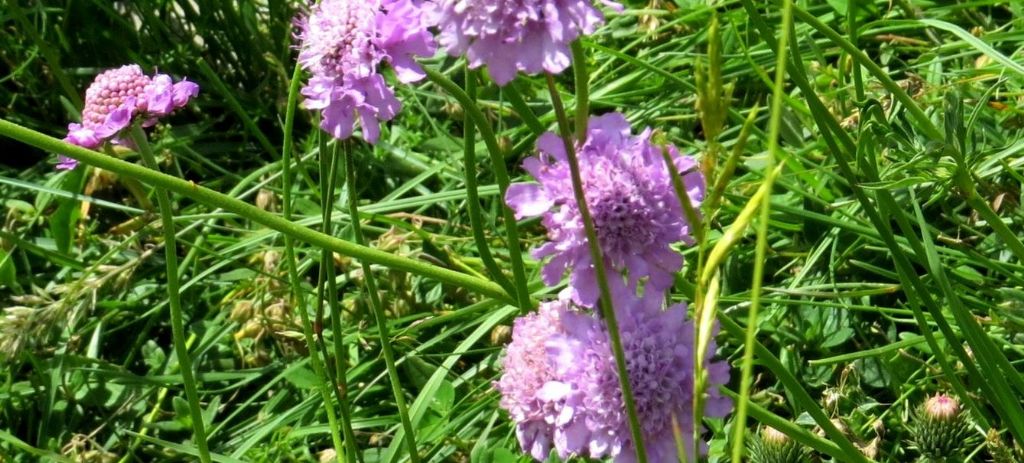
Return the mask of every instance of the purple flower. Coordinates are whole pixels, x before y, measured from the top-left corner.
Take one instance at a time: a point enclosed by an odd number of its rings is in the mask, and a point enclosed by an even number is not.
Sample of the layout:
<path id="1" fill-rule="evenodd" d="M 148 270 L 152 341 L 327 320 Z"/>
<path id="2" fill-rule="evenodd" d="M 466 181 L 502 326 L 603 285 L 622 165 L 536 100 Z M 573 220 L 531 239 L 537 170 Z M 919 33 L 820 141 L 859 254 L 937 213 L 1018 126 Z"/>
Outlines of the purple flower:
<path id="1" fill-rule="evenodd" d="M 121 134 L 135 120 L 143 120 L 143 126 L 152 126 L 157 120 L 186 105 L 190 99 L 198 94 L 198 85 L 185 79 L 174 84 L 170 76 L 161 73 L 151 78 L 145 75 L 139 65 L 126 65 L 119 68 L 107 70 L 97 76 L 86 92 L 81 124 L 69 123 L 66 142 L 91 149 L 97 149 L 109 140 L 121 144 Z M 60 155 L 56 169 L 68 170 L 77 167 L 77 161 Z"/>
<path id="2" fill-rule="evenodd" d="M 613 272 L 627 272 L 632 287 L 647 276 L 647 287 L 656 291 L 665 290 L 672 285 L 674 273 L 682 267 L 682 257 L 669 246 L 677 241 L 689 242 L 690 225 L 675 194 L 669 170 L 665 163 L 660 147 L 651 142 L 649 129 L 637 136 L 631 135 L 629 124 L 621 113 L 612 113 L 590 119 L 587 141 L 576 148 L 586 198 L 606 263 Z M 568 290 L 576 303 L 592 308 L 598 297 L 597 282 L 588 247 L 582 219 L 574 197 L 569 168 L 562 140 L 553 133 L 545 133 L 538 140 L 539 155 L 526 159 L 523 166 L 540 184 L 519 183 L 509 186 L 505 200 L 519 218 L 541 216 L 550 240 L 532 252 L 535 258 L 552 257 L 542 270 L 543 281 L 551 286 L 557 284 L 566 270 L 572 268 Z M 705 188 L 704 179 L 693 157 L 682 156 L 673 145 L 664 146 L 674 160 L 692 204 L 696 206 L 703 197 Z"/>
<path id="3" fill-rule="evenodd" d="M 561 314 L 568 310 L 568 300 L 541 303 L 538 312 L 529 314 L 516 319 L 513 326 L 512 341 L 507 347 L 503 362 L 503 375 L 493 386 L 502 394 L 500 405 L 508 411 L 516 426 L 517 436 L 523 450 L 538 460 L 546 460 L 552 447 L 553 423 L 556 412 L 556 403 L 544 401 L 539 394 L 544 385 L 555 378 L 547 356 L 546 343 L 555 334 L 561 333 L 560 322 Z"/>
<path id="4" fill-rule="evenodd" d="M 450 55 L 457 56 L 465 54 L 472 69 L 487 64 L 489 75 L 499 85 L 504 85 L 514 79 L 517 71 L 534 74 L 546 71 L 553 74 L 564 71 L 571 63 L 569 45 L 581 35 L 592 34 L 603 21 L 603 14 L 593 6 L 592 0 L 440 0 L 439 41 Z M 620 10 L 619 4 L 608 1 L 602 2 Z"/>
<path id="5" fill-rule="evenodd" d="M 321 128 L 336 138 L 343 139 L 353 135 L 355 117 L 359 117 L 365 139 L 373 144 L 379 137 L 379 122 L 392 119 L 402 107 L 380 73 L 380 65 L 385 62 L 392 67 L 400 82 L 407 83 L 421 80 L 426 75 L 415 61 L 414 56 L 432 56 L 435 51 L 435 43 L 429 29 L 435 22 L 432 2 L 416 0 L 325 0 L 312 6 L 309 14 L 298 21 L 300 45 L 299 63 L 313 75 L 301 93 L 306 97 L 304 108 L 322 111 Z"/>
<path id="6" fill-rule="evenodd" d="M 673 421 L 677 422 L 684 436 L 693 435 L 692 409 L 694 394 L 694 324 L 686 319 L 686 306 L 680 303 L 662 311 L 662 296 L 648 291 L 642 298 L 618 282 L 614 302 L 631 386 L 649 460 L 653 462 L 675 461 L 676 454 Z M 544 386 L 545 399 L 559 405 L 555 422 L 554 445 L 560 456 L 583 455 L 593 458 L 611 457 L 616 463 L 635 462 L 635 453 L 615 363 L 605 322 L 597 316 L 570 312 L 561 316 L 563 333 L 553 335 L 547 343 L 549 358 L 553 362 L 555 379 Z M 708 372 L 708 392 L 704 416 L 723 417 L 730 409 L 729 400 L 718 395 L 717 386 L 728 382 L 728 365 L 723 362 L 712 363 L 708 360 L 704 366 Z M 709 348 L 708 358 L 713 354 L 715 347 L 713 343 Z M 694 449 L 688 448 L 691 458 Z"/>

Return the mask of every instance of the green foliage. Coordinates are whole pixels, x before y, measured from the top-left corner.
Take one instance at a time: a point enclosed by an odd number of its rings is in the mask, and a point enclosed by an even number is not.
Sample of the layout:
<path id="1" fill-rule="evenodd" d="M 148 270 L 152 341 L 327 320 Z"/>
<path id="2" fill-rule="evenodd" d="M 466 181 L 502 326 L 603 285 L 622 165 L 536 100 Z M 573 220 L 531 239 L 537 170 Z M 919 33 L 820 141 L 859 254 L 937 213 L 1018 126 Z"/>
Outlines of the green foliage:
<path id="1" fill-rule="evenodd" d="M 1014 461 L 1024 438 L 1024 272 L 1022 162 L 1024 63 L 1020 57 L 1024 8 L 1014 2 L 796 2 L 780 105 L 771 105 L 782 2 L 651 1 L 633 3 L 580 45 L 589 59 L 589 108 L 595 114 L 616 110 L 699 157 L 717 197 L 704 203 L 705 239 L 683 251 L 688 260 L 673 294 L 722 317 L 718 354 L 734 365 L 729 391 L 738 390 L 755 268 L 763 272 L 752 352 L 749 423 L 707 419 L 712 462 L 725 461 L 732 429 L 762 422 L 790 436 L 783 459 L 772 460 L 756 435 L 744 457 L 756 461 L 907 461 L 919 456 L 921 425 L 914 400 L 938 391 L 956 391 L 972 424 L 955 432 L 967 461 Z M 172 197 L 177 247 L 168 251 L 150 187 L 124 175 L 90 168 L 59 174 L 51 169 L 50 153 L 0 137 L 0 453 L 0 461 L 196 461 L 200 452 L 192 433 L 194 419 L 172 342 L 165 251 L 177 254 L 186 340 L 196 375 L 199 407 L 214 461 L 317 461 L 341 454 L 368 462 L 410 460 L 396 392 L 404 399 L 421 461 L 525 462 L 494 389 L 509 323 L 522 309 L 456 284 L 326 251 L 250 219 L 179 194 Z M 404 107 L 375 147 L 354 149 L 354 169 L 322 162 L 336 148 L 317 132 L 315 116 L 299 107 L 291 130 L 284 128 L 294 61 L 291 21 L 301 5 L 286 1 L 11 1 L 0 8 L 0 117 L 59 138 L 78 113 L 83 89 L 98 70 L 131 62 L 198 81 L 203 92 L 194 105 L 154 129 L 151 142 L 161 170 L 281 217 L 287 205 L 290 222 L 356 243 L 353 216 L 359 215 L 366 244 L 386 253 L 490 282 L 512 295 L 524 281 L 535 300 L 554 296 L 539 282 L 537 261 L 515 266 L 500 195 L 504 169 L 517 181 L 539 131 L 558 129 L 543 77 L 521 77 L 504 90 L 465 70 L 462 62 L 439 54 L 426 65 L 461 88 L 481 111 L 477 115 L 435 82 L 398 88 Z M 770 206 L 766 223 L 743 211 L 767 179 L 768 121 L 774 111 L 779 116 L 778 176 L 760 198 Z M 538 222 L 522 222 L 514 246 L 529 250 L 544 236 Z M 574 106 L 579 84 L 568 73 L 555 78 L 567 106 Z M 757 259 L 754 229 L 764 224 L 765 258 Z M 475 116 L 488 122 L 494 137 L 468 128 Z M 701 272 L 725 242 L 719 267 Z M 135 163 L 139 156 L 125 148 L 114 156 Z M 288 184 L 283 179 L 282 156 L 291 155 Z M 315 350 L 309 348 L 302 316 L 307 316 Z M 356 448 L 336 448 L 335 434 Z"/>

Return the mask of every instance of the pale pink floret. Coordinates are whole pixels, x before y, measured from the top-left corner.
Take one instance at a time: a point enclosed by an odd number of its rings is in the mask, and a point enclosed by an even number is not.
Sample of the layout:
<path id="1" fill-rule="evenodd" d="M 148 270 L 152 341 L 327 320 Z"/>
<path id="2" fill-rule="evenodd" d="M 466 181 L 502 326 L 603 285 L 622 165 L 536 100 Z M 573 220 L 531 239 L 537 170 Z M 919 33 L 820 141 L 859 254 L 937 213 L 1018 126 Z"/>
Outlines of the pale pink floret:
<path id="1" fill-rule="evenodd" d="M 561 315 L 569 310 L 568 300 L 541 303 L 539 311 L 515 319 L 511 342 L 507 347 L 503 362 L 503 375 L 494 385 L 502 394 L 500 405 L 509 413 L 516 425 L 517 436 L 522 449 L 538 460 L 546 459 L 553 445 L 554 421 L 557 412 L 555 403 L 544 400 L 542 389 L 546 383 L 555 379 L 546 349 L 546 343 L 555 335 L 561 333 Z"/>

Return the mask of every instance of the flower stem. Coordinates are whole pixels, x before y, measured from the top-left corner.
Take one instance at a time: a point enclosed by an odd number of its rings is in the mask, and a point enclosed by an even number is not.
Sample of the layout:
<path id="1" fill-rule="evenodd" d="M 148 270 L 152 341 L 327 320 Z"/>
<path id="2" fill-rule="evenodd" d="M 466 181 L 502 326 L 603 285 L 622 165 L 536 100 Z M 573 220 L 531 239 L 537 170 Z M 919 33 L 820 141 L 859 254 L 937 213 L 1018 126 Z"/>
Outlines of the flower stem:
<path id="1" fill-rule="evenodd" d="M 767 247 L 767 232 L 770 218 L 771 190 L 775 177 L 775 161 L 779 148 L 778 140 L 780 132 L 787 58 L 787 45 L 793 18 L 793 6 L 791 0 L 783 0 L 782 18 L 776 54 L 776 70 L 769 123 L 767 160 L 765 168 L 766 175 L 761 186 L 766 192 L 761 201 L 756 243 L 753 277 L 750 299 L 751 303 L 746 327 L 739 394 L 734 422 L 734 429 L 731 453 L 732 461 L 742 461 L 745 444 L 746 418 L 749 405 L 755 342 L 758 325 L 758 312 L 760 308 L 764 269 Z"/>
<path id="2" fill-rule="evenodd" d="M 547 83 L 558 122 L 569 165 L 575 200 L 583 221 L 592 262 L 595 268 L 600 294 L 599 304 L 603 318 L 607 325 L 617 369 L 617 373 L 627 411 L 631 436 L 634 443 L 637 460 L 641 463 L 647 463 L 646 451 L 643 440 L 643 436 L 636 410 L 636 406 L 629 380 L 626 361 L 616 317 L 611 302 L 611 294 L 603 258 L 595 227 L 585 198 L 578 160 L 575 151 L 568 120 L 552 74 L 546 74 Z"/>
<path id="3" fill-rule="evenodd" d="M 367 262 L 360 260 L 364 280 L 368 294 L 372 311 L 378 328 L 385 363 L 399 415 L 405 432 L 405 438 L 412 463 L 418 463 L 419 459 L 414 431 L 410 418 L 399 376 L 391 343 L 386 317 L 374 275 L 370 266 Z M 361 245 L 365 245 L 365 239 L 362 233 L 358 207 L 354 154 L 350 144 L 346 143 L 345 157 L 346 161 L 347 195 L 353 233 L 356 242 Z"/>
<path id="4" fill-rule="evenodd" d="M 514 293 L 515 289 L 512 284 L 497 265 L 490 251 L 485 231 L 479 200 L 476 173 L 475 139 L 476 129 L 468 113 L 464 111 L 463 135 L 464 141 L 464 174 L 466 186 L 466 202 L 473 234 L 480 258 L 493 279 L 510 293 Z M 476 83 L 474 74 L 466 67 L 465 71 L 466 87 L 466 92 L 470 98 L 476 99 Z"/>
<path id="5" fill-rule="evenodd" d="M 350 458 L 355 454 L 355 440 L 350 431 L 351 425 L 344 426 L 347 431 L 343 442 L 341 436 L 327 378 L 314 335 L 298 273 L 298 266 L 293 239 L 286 233 L 284 237 L 286 263 L 290 290 L 302 323 L 303 335 L 314 372 L 317 378 L 317 384 L 328 420 L 333 445 L 337 451 L 343 449 Z M 292 211 L 291 197 L 292 181 L 291 169 L 293 146 L 293 131 L 301 71 L 300 67 L 296 66 L 291 80 L 285 117 L 282 154 L 282 206 L 283 219 L 290 223 Z M 343 419 L 348 417 L 343 412 Z M 344 457 L 338 460 L 344 462 Z"/>
<path id="6" fill-rule="evenodd" d="M 587 65 L 586 54 L 579 39 L 572 42 L 571 47 L 575 89 L 575 132 L 576 140 L 585 140 L 586 138 L 589 115 L 589 70 Z"/>
<path id="7" fill-rule="evenodd" d="M 476 277 L 405 257 L 395 255 L 342 240 L 313 230 L 239 200 L 187 181 L 70 144 L 0 118 L 0 134 L 46 151 L 67 156 L 97 167 L 137 179 L 143 182 L 192 199 L 205 205 L 221 209 L 265 226 L 297 240 L 371 263 L 434 279 L 509 303 L 515 303 L 516 299 L 503 290 L 498 284 Z"/>
<path id="8" fill-rule="evenodd" d="M 163 233 L 166 268 L 167 288 L 173 342 L 189 408 L 195 441 L 201 462 L 206 463 L 211 462 L 202 410 L 200 406 L 196 383 L 186 340 L 180 296 L 176 239 L 172 206 L 169 195 L 162 187 L 155 188 L 161 220 L 161 229 Z M 142 160 L 150 169 L 159 170 L 159 166 L 148 143 L 147 136 L 137 122 L 131 126 L 131 138 L 137 146 Z"/>
<path id="9" fill-rule="evenodd" d="M 496 181 L 499 187 L 500 197 L 504 200 L 510 182 L 503 154 L 492 129 L 483 113 L 469 95 L 460 87 L 442 74 L 427 67 L 423 67 L 430 80 L 446 91 L 461 104 L 466 115 L 472 119 L 488 149 Z M 518 306 L 525 310 L 531 307 L 524 263 L 523 263 L 518 235 L 518 226 L 512 210 L 502 203 L 502 212 L 510 261 L 512 267 L 513 279 L 516 291 L 515 295 Z"/>

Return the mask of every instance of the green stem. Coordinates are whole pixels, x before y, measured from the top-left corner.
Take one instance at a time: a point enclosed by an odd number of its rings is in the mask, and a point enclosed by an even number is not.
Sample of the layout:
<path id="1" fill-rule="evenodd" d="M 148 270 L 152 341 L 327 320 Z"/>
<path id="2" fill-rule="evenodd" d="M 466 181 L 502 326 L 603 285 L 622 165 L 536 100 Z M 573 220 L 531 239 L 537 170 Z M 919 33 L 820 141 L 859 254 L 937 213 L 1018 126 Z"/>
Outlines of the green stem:
<path id="1" fill-rule="evenodd" d="M 546 131 L 543 123 L 539 120 L 534 112 L 527 104 L 517 86 L 515 80 L 502 88 L 503 94 L 511 105 L 519 117 L 530 130 L 533 134 L 538 136 Z M 475 98 L 474 94 L 470 95 Z"/>
<path id="2" fill-rule="evenodd" d="M 203 204 L 230 212 L 314 246 L 326 248 L 343 255 L 447 283 L 510 303 L 515 303 L 515 299 L 495 283 L 412 259 L 395 255 L 342 240 L 294 223 L 287 219 L 194 183 L 76 146 L 0 118 L 0 134 L 46 151 L 64 155 L 94 166 L 137 179 L 143 182 L 192 199 Z"/>
<path id="3" fill-rule="evenodd" d="M 775 162 L 779 149 L 778 140 L 780 133 L 787 59 L 789 33 L 793 18 L 793 6 L 791 0 L 783 0 L 781 34 L 777 44 L 775 78 L 769 121 L 767 161 L 763 186 L 767 192 L 761 201 L 756 243 L 752 286 L 750 297 L 751 301 L 746 328 L 739 395 L 734 422 L 734 430 L 732 444 L 732 461 L 742 461 L 745 444 L 746 419 L 750 402 L 750 390 L 752 382 L 753 361 L 755 354 L 754 346 L 758 325 L 758 312 L 760 308 L 767 244 L 767 234 L 770 216 L 771 196 L 770 192 L 775 178 Z"/>
<path id="4" fill-rule="evenodd" d="M 371 266 L 366 262 L 360 261 L 372 311 L 377 325 L 380 337 L 382 350 L 392 390 L 405 434 L 405 438 L 412 463 L 418 463 L 419 459 L 413 426 L 409 414 L 395 360 L 385 314 Z M 354 155 L 350 145 L 346 143 L 346 161 L 347 195 L 353 233 L 356 242 L 361 245 L 365 245 L 365 241 L 362 231 L 359 217 Z"/>
<path id="5" fill-rule="evenodd" d="M 474 239 L 482 262 L 494 280 L 510 293 L 514 293 L 515 289 L 495 261 L 490 251 L 485 231 L 485 227 L 480 207 L 476 174 L 475 138 L 476 132 L 475 127 L 465 110 L 463 127 L 464 133 L 464 174 L 466 186 L 466 202 Z M 465 70 L 466 92 L 470 98 L 476 98 L 476 85 L 475 76 L 467 66 Z"/>
<path id="6" fill-rule="evenodd" d="M 686 218 L 699 250 L 698 259 L 698 276 L 704 262 L 706 241 L 706 230 L 686 190 L 684 182 L 667 147 L 662 147 L 663 159 L 670 174 L 671 181 L 674 191 Z M 702 381 L 704 367 L 703 356 L 706 346 L 700 345 L 701 337 L 695 336 L 693 342 L 694 352 L 696 352 L 693 373 L 695 379 L 692 413 L 693 423 L 702 423 L 704 406 L 703 395 L 706 389 L 706 381 Z M 702 307 L 703 301 L 703 288 L 699 283 L 695 289 L 694 300 L 698 308 Z M 693 434 L 688 436 L 695 449 L 702 437 L 695 427 Z M 679 435 L 677 439 L 677 449 L 681 458 L 687 458 L 686 454 L 681 450 L 683 436 Z M 699 323 L 702 318 L 698 312 L 693 312 L 693 319 Z"/>
<path id="7" fill-rule="evenodd" d="M 208 446 L 203 415 L 199 400 L 192 364 L 185 337 L 185 331 L 180 296 L 176 240 L 172 206 L 169 195 L 166 190 L 156 187 L 156 193 L 161 219 L 161 229 L 163 233 L 166 266 L 167 290 L 169 303 L 173 345 L 175 350 L 190 412 L 195 441 L 201 462 L 210 463 L 211 459 Z M 139 124 L 133 124 L 131 130 L 131 137 L 137 146 L 142 160 L 150 169 L 159 170 L 159 166 L 148 143 L 146 135 Z"/>
<path id="8" fill-rule="evenodd" d="M 500 197 L 504 200 L 510 182 L 502 151 L 499 146 L 494 133 L 486 118 L 473 99 L 455 83 L 442 74 L 427 67 L 423 67 L 430 80 L 450 94 L 462 105 L 464 113 L 473 121 L 488 149 L 496 181 L 499 187 Z M 517 305 L 524 310 L 531 307 L 525 268 L 522 258 L 518 233 L 518 226 L 512 210 L 502 203 L 502 213 L 505 226 L 506 237 L 512 269 Z"/>
<path id="9" fill-rule="evenodd" d="M 611 303 L 611 294 L 603 257 L 595 227 L 585 197 L 579 165 L 572 139 L 572 133 L 553 76 L 546 74 L 547 82 L 569 165 L 575 200 L 583 221 L 592 262 L 594 266 L 600 293 L 599 304 L 603 318 L 607 325 L 613 352 L 616 362 L 617 373 L 629 420 L 630 431 L 638 461 L 642 463 L 648 462 L 642 433 L 637 414 L 636 407 L 629 379 L 625 356 L 615 313 Z"/>
<path id="10" fill-rule="evenodd" d="M 286 263 L 290 290 L 301 319 L 303 334 L 325 410 L 327 417 L 333 445 L 336 451 L 344 448 L 349 455 L 355 452 L 355 439 L 347 431 L 344 442 L 341 437 L 325 369 L 322 363 L 303 295 L 293 239 L 285 233 L 284 238 Z M 282 212 L 284 221 L 291 223 L 292 209 L 291 199 L 292 181 L 291 165 L 294 146 L 293 131 L 298 94 L 302 72 L 297 64 L 294 69 L 290 85 L 285 117 L 282 154 Z M 351 428 L 347 425 L 346 430 Z"/>
<path id="11" fill-rule="evenodd" d="M 587 135 L 587 129 L 589 117 L 589 73 L 586 54 L 579 39 L 572 42 L 571 47 L 574 76 L 575 90 L 575 132 L 576 140 L 585 140 Z"/>

